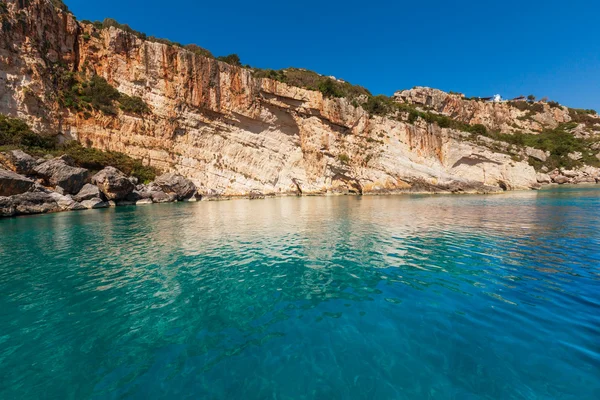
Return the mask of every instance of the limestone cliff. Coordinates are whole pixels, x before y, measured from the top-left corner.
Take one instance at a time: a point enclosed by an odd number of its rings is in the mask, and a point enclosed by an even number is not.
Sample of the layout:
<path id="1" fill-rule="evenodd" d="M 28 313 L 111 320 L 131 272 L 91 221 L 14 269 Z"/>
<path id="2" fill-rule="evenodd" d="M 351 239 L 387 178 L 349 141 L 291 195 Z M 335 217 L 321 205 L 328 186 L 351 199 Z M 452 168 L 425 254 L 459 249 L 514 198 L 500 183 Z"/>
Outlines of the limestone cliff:
<path id="1" fill-rule="evenodd" d="M 114 27 L 103 29 L 77 21 L 73 15 L 54 6 L 51 0 L 6 0 L 6 7 L 0 9 L 3 30 L 0 36 L 0 113 L 25 118 L 38 132 L 59 132 L 65 140 L 75 139 L 87 146 L 126 153 L 166 172 L 177 172 L 192 179 L 202 192 L 228 196 L 245 195 L 257 190 L 266 194 L 371 193 L 405 191 L 490 191 L 536 187 L 536 171 L 527 162 L 494 150 L 483 141 L 473 140 L 473 136 L 452 128 L 443 128 L 422 119 L 410 122 L 391 117 L 371 115 L 355 102 L 345 98 L 327 98 L 320 92 L 287 85 L 276 80 L 255 78 L 252 70 L 230 65 L 175 46 L 146 40 Z M 59 98 L 60 79 L 67 72 L 77 72 L 85 76 L 100 75 L 123 94 L 141 97 L 151 112 L 141 115 L 126 112 L 78 111 L 64 107 Z M 440 96 L 422 103 L 470 123 L 480 123 L 506 131 L 517 116 L 512 109 L 459 99 Z M 570 121 L 568 111 L 548 108 L 541 117 L 540 124 L 552 125 Z M 396 97 L 419 104 L 418 93 L 401 92 Z M 522 129 L 538 129 L 535 121 Z"/>

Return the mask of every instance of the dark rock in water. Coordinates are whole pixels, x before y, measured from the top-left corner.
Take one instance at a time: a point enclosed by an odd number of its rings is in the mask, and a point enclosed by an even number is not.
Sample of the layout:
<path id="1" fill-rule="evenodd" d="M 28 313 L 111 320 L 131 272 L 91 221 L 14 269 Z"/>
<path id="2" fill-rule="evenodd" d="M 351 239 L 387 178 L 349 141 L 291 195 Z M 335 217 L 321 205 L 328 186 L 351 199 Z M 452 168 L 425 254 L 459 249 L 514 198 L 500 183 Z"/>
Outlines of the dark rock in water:
<path id="1" fill-rule="evenodd" d="M 4 167 L 17 173 L 26 175 L 33 174 L 34 170 L 38 163 L 34 158 L 20 150 L 14 150 L 6 152 L 0 153 L 0 164 L 4 166 Z"/>
<path id="2" fill-rule="evenodd" d="M 86 208 L 87 209 L 91 209 L 108 208 L 109 206 L 108 202 L 104 202 L 102 199 L 98 198 L 92 198 L 94 199 L 85 200 L 80 203 L 82 207 Z"/>
<path id="3" fill-rule="evenodd" d="M 13 196 L 12 200 L 17 214 L 34 214 L 52 212 L 60 211 L 60 207 L 50 193 L 38 192 L 29 192 Z"/>
<path id="4" fill-rule="evenodd" d="M 127 176 L 117 169 L 113 167 L 107 167 L 92 177 L 92 183 L 96 184 L 102 193 L 105 195 L 108 200 L 114 200 L 116 201 L 125 199 L 135 188 L 135 185 L 129 180 Z"/>
<path id="5" fill-rule="evenodd" d="M 15 215 L 16 211 L 12 198 L 8 197 L 0 197 L 0 217 L 10 217 Z"/>
<path id="6" fill-rule="evenodd" d="M 35 182 L 23 176 L 11 171 L 5 170 L 0 170 L 0 196 L 10 196 L 19 194 L 24 193 L 30 190 L 35 186 Z"/>
<path id="7" fill-rule="evenodd" d="M 261 192 L 256 190 L 252 190 L 249 194 L 249 199 L 251 200 L 260 199 L 264 199 L 265 197 L 265 195 Z"/>
<path id="8" fill-rule="evenodd" d="M 168 194 L 172 193 L 176 195 L 176 200 L 182 200 L 187 199 L 193 196 L 196 192 L 196 187 L 194 183 L 180 175 L 173 173 L 166 173 L 157 178 L 154 183 L 159 186 L 161 190 Z"/>
<path id="9" fill-rule="evenodd" d="M 59 186 L 64 189 L 64 192 L 70 194 L 77 194 L 85 184 L 89 182 L 90 176 L 89 171 L 83 168 L 73 167 L 68 164 L 63 158 L 55 158 L 39 165 L 34 169 L 36 174 L 44 178 L 46 183 L 52 186 Z"/>
<path id="10" fill-rule="evenodd" d="M 96 185 L 91 184 L 87 184 L 83 186 L 83 187 L 73 198 L 75 201 L 80 202 L 87 200 L 89 200 L 95 198 L 101 198 L 101 193 L 99 189 Z"/>
<path id="11" fill-rule="evenodd" d="M 149 193 L 141 192 L 134 190 L 126 196 L 124 200 L 127 201 L 132 202 L 136 202 L 142 199 L 146 199 L 150 197 Z"/>
<path id="12" fill-rule="evenodd" d="M 486 194 L 503 192 L 505 190 L 510 190 L 511 188 L 505 183 L 501 186 L 493 187 L 495 186 L 488 186 L 478 182 L 453 181 L 445 183 L 435 184 L 435 185 L 419 179 L 416 179 L 410 182 L 411 186 L 408 192 L 419 193 L 452 193 L 456 194 L 467 193 L 475 193 Z"/>

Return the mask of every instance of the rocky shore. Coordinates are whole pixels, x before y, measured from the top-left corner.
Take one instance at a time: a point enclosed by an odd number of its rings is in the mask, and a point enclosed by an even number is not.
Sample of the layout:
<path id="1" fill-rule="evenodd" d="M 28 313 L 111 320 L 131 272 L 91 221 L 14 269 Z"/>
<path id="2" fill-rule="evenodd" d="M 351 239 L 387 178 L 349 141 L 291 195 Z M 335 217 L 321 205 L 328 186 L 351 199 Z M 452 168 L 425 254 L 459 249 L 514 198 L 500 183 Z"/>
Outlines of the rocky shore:
<path id="1" fill-rule="evenodd" d="M 171 202 L 228 199 L 233 196 L 222 196 L 216 193 L 202 195 L 192 181 L 176 173 L 166 173 L 147 184 L 139 183 L 137 178 L 126 175 L 114 167 L 108 166 L 94 174 L 87 169 L 74 166 L 69 156 L 51 157 L 37 159 L 20 150 L 0 152 L 0 217 L 105 208 L 119 206 L 136 206 L 157 203 L 167 203 Z M 537 178 L 539 186 L 573 184 L 600 184 L 600 168 L 587 167 L 580 170 L 571 170 L 557 169 L 548 173 L 538 173 Z M 402 191 L 383 191 L 371 194 L 430 193 L 496 193 L 503 192 L 500 188 L 479 186 L 456 185 L 433 187 L 425 182 L 414 182 L 409 189 Z M 254 191 L 244 198 L 261 199 L 267 197 L 259 191 Z M 336 194 L 362 194 L 357 192 L 335 193 Z"/>
<path id="2" fill-rule="evenodd" d="M 126 175 L 114 167 L 109 166 L 94 174 L 87 169 L 74 166 L 69 156 L 37 159 L 19 149 L 0 153 L 0 217 L 8 217 L 33 214 L 103 208 L 126 205 L 138 205 L 184 201 L 196 201 L 202 198 L 193 182 L 177 174 L 167 173 L 156 178 L 153 182 L 146 184 L 138 182 L 137 178 Z"/>

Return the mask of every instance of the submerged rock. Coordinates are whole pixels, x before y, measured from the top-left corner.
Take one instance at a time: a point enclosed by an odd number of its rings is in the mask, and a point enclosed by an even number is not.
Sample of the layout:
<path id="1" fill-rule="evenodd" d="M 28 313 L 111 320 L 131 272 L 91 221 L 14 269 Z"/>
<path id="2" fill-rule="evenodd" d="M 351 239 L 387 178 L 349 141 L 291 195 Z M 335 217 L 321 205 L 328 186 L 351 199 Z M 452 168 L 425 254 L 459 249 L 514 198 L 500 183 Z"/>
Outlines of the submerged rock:
<path id="1" fill-rule="evenodd" d="M 90 175 L 87 169 L 76 167 L 69 165 L 68 158 L 64 157 L 62 158 L 57 158 L 44 162 L 36 167 L 34 170 L 36 174 L 44 178 L 45 182 L 51 186 L 59 186 L 63 189 L 65 193 L 72 194 L 77 194 L 88 181 L 89 183 Z"/>
<path id="2" fill-rule="evenodd" d="M 135 188 L 135 186 L 127 176 L 117 169 L 113 167 L 107 167 L 92 177 L 92 183 L 96 184 L 100 191 L 105 195 L 108 200 L 114 200 L 116 201 L 125 199 Z"/>
<path id="3" fill-rule="evenodd" d="M 249 194 L 248 197 L 250 200 L 263 199 L 265 198 L 265 195 L 261 192 L 256 190 L 252 190 Z"/>
<path id="4" fill-rule="evenodd" d="M 35 182 L 30 179 L 11 171 L 7 170 L 0 170 L 0 196 L 10 196 L 19 194 L 24 193 L 30 190 L 35 187 Z"/>

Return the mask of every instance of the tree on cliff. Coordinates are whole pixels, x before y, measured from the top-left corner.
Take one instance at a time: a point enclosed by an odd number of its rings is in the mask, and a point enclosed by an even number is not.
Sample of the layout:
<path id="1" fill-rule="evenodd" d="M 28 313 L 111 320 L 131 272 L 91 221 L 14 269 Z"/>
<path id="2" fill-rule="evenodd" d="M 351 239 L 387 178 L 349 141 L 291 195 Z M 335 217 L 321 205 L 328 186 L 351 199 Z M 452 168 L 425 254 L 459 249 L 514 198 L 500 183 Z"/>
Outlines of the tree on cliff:
<path id="1" fill-rule="evenodd" d="M 242 66 L 240 58 L 237 54 L 229 54 L 231 55 L 217 57 L 217 60 L 225 62 L 232 65 L 238 66 Z"/>

